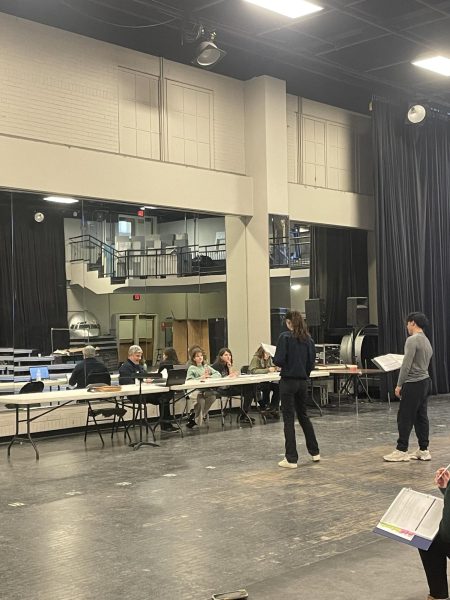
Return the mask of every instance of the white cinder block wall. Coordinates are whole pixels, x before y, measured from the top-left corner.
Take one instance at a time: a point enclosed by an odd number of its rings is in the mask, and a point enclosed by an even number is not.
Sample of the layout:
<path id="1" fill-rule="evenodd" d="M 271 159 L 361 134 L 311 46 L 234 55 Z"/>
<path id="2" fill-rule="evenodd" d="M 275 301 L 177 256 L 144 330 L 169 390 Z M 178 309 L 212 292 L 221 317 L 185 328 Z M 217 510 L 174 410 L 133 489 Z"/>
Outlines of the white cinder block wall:
<path id="1" fill-rule="evenodd" d="M 372 160 L 371 151 L 370 118 L 324 104 L 287 94 L 288 169 L 288 182 L 365 195 L 372 195 Z"/>
<path id="2" fill-rule="evenodd" d="M 211 110 L 207 113 L 211 159 L 208 165 L 192 159 L 193 153 L 186 152 L 186 158 L 180 161 L 178 152 L 172 161 L 240 174 L 245 173 L 243 83 L 232 79 L 186 66 L 164 61 L 163 72 L 165 94 L 160 91 L 160 60 L 155 57 L 0 13 L 0 134 L 10 135 L 97 150 L 171 161 L 168 135 L 175 115 L 168 110 L 170 102 L 161 103 L 161 98 L 168 100 L 169 85 L 177 84 L 194 93 L 194 107 L 184 106 L 185 122 L 181 128 L 181 135 L 185 137 L 187 147 L 192 149 L 201 137 L 197 120 L 192 128 L 196 97 L 211 96 Z M 155 136 L 161 136 L 161 144 L 156 144 Z M 150 81 L 148 94 L 146 90 L 146 80 Z M 137 141 L 133 146 L 133 135 Z"/>

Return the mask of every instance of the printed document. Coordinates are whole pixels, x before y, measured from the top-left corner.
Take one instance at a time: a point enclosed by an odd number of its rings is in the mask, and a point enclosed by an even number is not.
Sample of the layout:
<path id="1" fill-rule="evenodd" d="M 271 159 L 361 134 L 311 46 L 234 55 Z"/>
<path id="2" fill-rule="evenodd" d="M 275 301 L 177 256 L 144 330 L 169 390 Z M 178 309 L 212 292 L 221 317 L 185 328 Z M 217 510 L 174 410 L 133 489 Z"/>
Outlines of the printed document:
<path id="1" fill-rule="evenodd" d="M 382 535 L 387 533 L 389 537 L 426 549 L 437 534 L 443 511 L 443 499 L 428 494 L 424 494 L 404 487 L 399 493 L 379 522 L 374 531 Z"/>
<path id="2" fill-rule="evenodd" d="M 372 359 L 376 366 L 377 366 L 384 371 L 388 372 L 397 370 L 401 368 L 404 356 L 397 354 L 387 354 L 385 355 L 379 356 Z"/>

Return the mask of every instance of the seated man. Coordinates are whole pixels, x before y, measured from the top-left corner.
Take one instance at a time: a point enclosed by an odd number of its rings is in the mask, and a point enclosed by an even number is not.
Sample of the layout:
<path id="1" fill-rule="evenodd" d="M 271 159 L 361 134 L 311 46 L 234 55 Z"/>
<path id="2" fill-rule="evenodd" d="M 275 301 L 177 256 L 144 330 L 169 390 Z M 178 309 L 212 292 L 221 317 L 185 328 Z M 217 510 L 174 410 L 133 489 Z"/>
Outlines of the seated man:
<path id="1" fill-rule="evenodd" d="M 119 367 L 119 384 L 124 385 L 135 384 L 135 376 L 145 372 L 141 364 L 143 353 L 142 348 L 137 345 L 131 345 L 128 351 L 128 359 Z M 160 405 L 161 415 L 162 420 L 161 429 L 167 432 L 179 432 L 169 421 L 171 420 L 169 399 L 171 399 L 171 393 L 162 393 L 160 394 L 150 394 L 144 395 L 144 401 L 156 405 Z"/>
<path id="2" fill-rule="evenodd" d="M 77 363 L 70 377 L 69 382 L 69 386 L 76 386 L 78 389 L 87 387 L 88 376 L 93 373 L 104 374 L 109 373 L 105 365 L 95 357 L 96 351 L 94 347 L 90 345 L 83 347 L 82 353 L 84 360 Z M 95 383 L 92 380 L 91 383 Z"/>

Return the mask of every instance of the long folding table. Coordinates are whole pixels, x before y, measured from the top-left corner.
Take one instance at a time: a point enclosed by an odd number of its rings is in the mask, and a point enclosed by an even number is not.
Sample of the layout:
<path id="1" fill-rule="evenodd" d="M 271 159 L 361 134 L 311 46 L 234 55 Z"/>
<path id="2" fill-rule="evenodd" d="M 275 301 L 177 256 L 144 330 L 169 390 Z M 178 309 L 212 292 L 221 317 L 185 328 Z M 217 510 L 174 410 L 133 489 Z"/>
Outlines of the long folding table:
<path id="1" fill-rule="evenodd" d="M 142 395 L 153 394 L 159 394 L 170 391 L 169 388 L 157 385 L 143 383 L 142 390 L 138 384 L 122 385 L 120 391 L 98 392 L 90 392 L 85 389 L 63 390 L 47 392 L 24 394 L 10 394 L 0 396 L 0 404 L 14 405 L 15 411 L 15 432 L 6 450 L 9 457 L 13 443 L 24 441 L 31 443 L 35 451 L 36 459 L 39 459 L 39 453 L 36 444 L 31 435 L 30 426 L 32 422 L 64 406 L 77 401 L 102 400 L 107 401 L 113 397 L 120 398 L 138 396 L 140 400 Z M 36 409 L 36 414 L 32 414 L 32 405 L 45 402 L 51 403 L 51 406 Z M 19 432 L 21 423 L 26 423 L 24 435 Z M 21 418 L 21 409 L 25 411 L 25 416 Z M 140 436 L 142 433 L 142 423 L 140 423 Z"/>

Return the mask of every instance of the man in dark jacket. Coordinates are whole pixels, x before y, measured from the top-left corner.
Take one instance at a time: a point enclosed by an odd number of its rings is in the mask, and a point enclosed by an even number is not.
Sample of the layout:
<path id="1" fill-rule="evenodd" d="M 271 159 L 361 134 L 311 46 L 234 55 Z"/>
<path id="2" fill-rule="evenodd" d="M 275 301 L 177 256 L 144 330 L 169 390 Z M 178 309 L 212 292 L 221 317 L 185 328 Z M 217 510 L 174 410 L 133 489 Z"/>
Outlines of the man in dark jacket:
<path id="1" fill-rule="evenodd" d="M 95 357 L 96 351 L 94 347 L 89 345 L 82 349 L 83 358 L 84 360 L 77 363 L 70 377 L 69 382 L 69 386 L 75 386 L 78 388 L 86 388 L 88 381 L 89 374 L 95 373 L 104 376 L 109 373 L 105 365 Z M 107 383 L 102 377 L 98 382 L 92 381 L 92 376 L 90 383 Z"/>
<path id="2" fill-rule="evenodd" d="M 128 351 L 128 359 L 119 367 L 119 385 L 135 384 L 136 375 L 145 373 L 144 369 L 140 363 L 142 359 L 143 353 L 142 348 L 137 345 L 131 345 Z M 175 432 L 180 431 L 170 423 L 171 419 L 170 408 L 170 398 L 169 393 L 162 393 L 160 394 L 151 394 L 143 395 L 145 402 L 160 406 L 162 420 L 161 429 L 167 432 Z"/>

